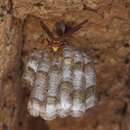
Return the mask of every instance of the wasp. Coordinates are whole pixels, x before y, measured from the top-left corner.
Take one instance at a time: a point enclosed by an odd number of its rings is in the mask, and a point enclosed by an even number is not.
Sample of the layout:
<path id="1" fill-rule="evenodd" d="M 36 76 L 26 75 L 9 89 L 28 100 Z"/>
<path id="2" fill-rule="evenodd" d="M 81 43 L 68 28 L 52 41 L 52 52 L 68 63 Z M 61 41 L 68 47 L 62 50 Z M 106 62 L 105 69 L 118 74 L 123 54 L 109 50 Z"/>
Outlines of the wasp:
<path id="1" fill-rule="evenodd" d="M 84 24 L 88 23 L 88 19 L 83 20 L 81 23 L 80 23 L 72 27 L 70 25 L 66 24 L 64 20 L 62 20 L 58 22 L 55 23 L 55 29 L 54 29 L 56 33 L 56 35 L 55 37 L 53 33 L 46 24 L 42 21 L 40 21 L 40 23 L 42 27 L 46 32 L 49 38 L 46 39 L 48 43 L 48 46 L 54 53 L 61 49 L 64 45 L 68 44 L 69 42 L 66 41 L 66 38 L 70 37 L 72 35 L 83 27 Z"/>

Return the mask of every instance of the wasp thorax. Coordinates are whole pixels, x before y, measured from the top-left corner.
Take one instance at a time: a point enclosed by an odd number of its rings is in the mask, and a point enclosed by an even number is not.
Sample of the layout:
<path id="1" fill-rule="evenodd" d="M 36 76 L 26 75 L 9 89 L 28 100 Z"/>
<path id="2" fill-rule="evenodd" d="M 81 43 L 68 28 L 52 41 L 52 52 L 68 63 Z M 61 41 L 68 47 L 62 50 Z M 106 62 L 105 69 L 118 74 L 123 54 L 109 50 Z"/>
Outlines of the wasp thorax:
<path id="1" fill-rule="evenodd" d="M 56 52 L 60 50 L 63 43 L 61 41 L 57 40 L 52 40 L 51 43 L 51 47 L 52 51 L 56 53 Z"/>
<path id="2" fill-rule="evenodd" d="M 31 115 L 36 117 L 39 116 L 44 119 L 47 120 L 51 120 L 57 117 L 58 116 L 62 117 L 62 118 L 67 116 L 70 115 L 74 117 L 79 117 L 83 115 L 84 115 L 85 111 L 90 108 L 94 106 L 96 103 L 95 89 L 96 83 L 96 76 L 92 60 L 84 53 L 81 52 L 69 46 L 64 46 L 60 53 L 56 50 L 54 55 L 50 50 L 36 51 L 32 52 L 28 57 L 25 63 L 24 71 L 23 76 L 24 81 L 28 82 L 27 86 L 28 85 L 31 85 L 32 87 L 29 101 L 27 107 L 30 114 Z"/>

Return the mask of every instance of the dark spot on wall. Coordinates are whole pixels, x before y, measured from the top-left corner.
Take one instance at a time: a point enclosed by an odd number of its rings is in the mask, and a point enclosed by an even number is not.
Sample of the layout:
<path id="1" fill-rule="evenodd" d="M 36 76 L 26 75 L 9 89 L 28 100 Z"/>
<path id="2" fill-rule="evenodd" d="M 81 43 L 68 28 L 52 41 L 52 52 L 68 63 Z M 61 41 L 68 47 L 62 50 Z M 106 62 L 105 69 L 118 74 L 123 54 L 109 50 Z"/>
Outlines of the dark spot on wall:
<path id="1" fill-rule="evenodd" d="M 2 129 L 3 130 L 8 130 L 8 126 L 5 124 L 3 124 Z"/>
<path id="2" fill-rule="evenodd" d="M 124 60 L 124 64 L 129 64 L 129 58 L 125 58 Z"/>

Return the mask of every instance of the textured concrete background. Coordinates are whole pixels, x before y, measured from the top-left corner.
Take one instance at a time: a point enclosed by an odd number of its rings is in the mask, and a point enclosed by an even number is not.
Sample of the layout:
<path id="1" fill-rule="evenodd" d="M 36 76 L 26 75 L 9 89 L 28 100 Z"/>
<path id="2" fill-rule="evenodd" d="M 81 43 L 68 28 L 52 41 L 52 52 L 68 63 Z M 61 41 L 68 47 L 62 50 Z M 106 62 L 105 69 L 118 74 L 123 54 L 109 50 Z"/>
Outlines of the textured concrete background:
<path id="1" fill-rule="evenodd" d="M 13 0 L 12 2 L 5 0 L 0 0 L 0 65 L 0 130 L 44 130 L 42 129 L 49 130 L 127 130 L 128 117 L 130 117 L 129 111 L 130 89 L 130 14 L 130 0 L 57 0 Z M 38 16 L 52 29 L 56 21 L 64 20 L 66 22 L 70 22 L 75 25 L 88 18 L 88 23 L 85 24 L 82 29 L 74 34 L 75 35 L 67 40 L 76 47 L 90 55 L 94 59 L 97 73 L 97 92 L 98 102 L 97 106 L 89 110 L 83 118 L 76 119 L 69 117 L 64 119 L 58 118 L 56 120 L 48 122 L 38 118 L 34 118 L 30 117 L 26 110 L 26 104 L 29 94 L 28 88 L 24 88 L 20 80 L 22 69 L 22 57 L 34 48 L 44 48 L 45 38 L 44 30 L 40 27 Z M 7 16 L 7 12 L 11 13 L 15 17 Z M 29 13 L 31 15 L 26 17 Z"/>

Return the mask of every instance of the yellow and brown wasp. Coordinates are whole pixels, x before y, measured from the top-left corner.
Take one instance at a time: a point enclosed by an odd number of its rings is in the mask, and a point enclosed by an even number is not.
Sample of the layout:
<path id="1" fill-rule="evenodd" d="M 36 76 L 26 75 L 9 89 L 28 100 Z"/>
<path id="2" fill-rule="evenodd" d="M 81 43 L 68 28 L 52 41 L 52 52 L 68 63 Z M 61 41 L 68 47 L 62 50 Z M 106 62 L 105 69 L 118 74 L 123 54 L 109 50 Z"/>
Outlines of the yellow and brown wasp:
<path id="1" fill-rule="evenodd" d="M 48 46 L 53 52 L 57 52 L 59 49 L 63 49 L 62 48 L 65 44 L 69 44 L 68 43 L 65 39 L 69 37 L 79 30 L 79 29 L 83 27 L 83 25 L 87 23 L 88 21 L 87 19 L 83 21 L 77 25 L 76 25 L 72 27 L 71 26 L 66 24 L 63 20 L 60 21 L 55 23 L 55 29 L 54 29 L 57 35 L 58 36 L 54 36 L 53 32 L 52 32 L 46 24 L 42 21 L 40 21 L 42 28 L 45 30 L 49 37 L 50 38 L 46 39 L 48 42 Z"/>

